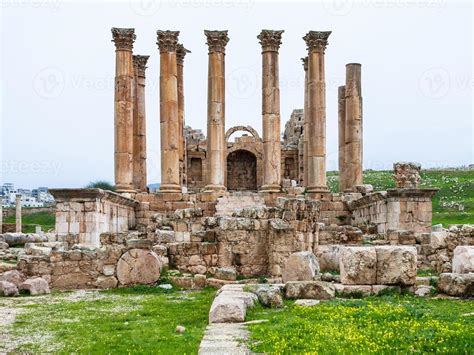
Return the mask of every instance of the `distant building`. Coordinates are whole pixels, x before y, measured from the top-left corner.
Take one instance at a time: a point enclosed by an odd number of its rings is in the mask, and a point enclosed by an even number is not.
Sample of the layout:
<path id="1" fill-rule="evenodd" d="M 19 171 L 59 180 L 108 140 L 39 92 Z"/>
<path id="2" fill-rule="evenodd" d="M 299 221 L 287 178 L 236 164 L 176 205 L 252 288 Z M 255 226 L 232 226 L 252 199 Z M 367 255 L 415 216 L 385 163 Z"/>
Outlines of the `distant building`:
<path id="1" fill-rule="evenodd" d="M 54 204 L 54 198 L 49 192 L 47 187 L 40 187 L 32 190 L 20 188 L 15 189 L 14 184 L 12 183 L 4 183 L 0 188 L 0 195 L 2 198 L 2 206 L 7 208 L 15 205 L 16 201 L 16 195 L 19 194 L 21 195 L 21 201 L 22 207 L 42 207 Z"/>

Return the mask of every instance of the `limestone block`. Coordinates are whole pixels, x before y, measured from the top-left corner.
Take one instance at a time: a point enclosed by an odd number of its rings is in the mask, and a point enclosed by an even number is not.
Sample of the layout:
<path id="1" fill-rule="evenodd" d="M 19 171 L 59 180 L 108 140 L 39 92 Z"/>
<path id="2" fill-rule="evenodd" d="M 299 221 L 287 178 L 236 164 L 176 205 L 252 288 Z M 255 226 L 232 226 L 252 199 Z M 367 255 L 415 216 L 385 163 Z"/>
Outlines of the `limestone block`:
<path id="1" fill-rule="evenodd" d="M 376 261 L 377 261 L 375 249 L 372 247 L 341 247 L 340 252 L 340 271 L 342 284 L 347 285 L 371 285 L 376 283 Z"/>
<path id="2" fill-rule="evenodd" d="M 285 297 L 289 299 L 330 299 L 335 297 L 335 286 L 331 283 L 320 281 L 290 281 L 285 284 Z"/>
<path id="3" fill-rule="evenodd" d="M 211 307 L 209 315 L 209 323 L 222 323 L 243 322 L 245 321 L 246 309 L 245 302 L 241 299 L 239 299 L 228 296 L 229 297 L 217 297 L 214 301 Z"/>
<path id="4" fill-rule="evenodd" d="M 303 307 L 312 307 L 318 305 L 320 302 L 320 300 L 306 299 L 299 299 L 295 301 L 295 305 L 297 305 Z"/>
<path id="5" fill-rule="evenodd" d="M 194 283 L 197 288 L 204 288 L 206 285 L 206 275 L 200 274 L 195 274 L 194 277 Z"/>
<path id="6" fill-rule="evenodd" d="M 15 284 L 15 286 L 19 287 L 22 282 L 26 279 L 24 275 L 17 270 L 9 270 L 11 271 L 7 271 L 0 274 L 0 281 L 6 281 Z"/>
<path id="7" fill-rule="evenodd" d="M 105 289 L 116 288 L 118 284 L 118 281 L 116 277 L 114 276 L 99 276 L 97 279 L 96 283 L 96 287 L 103 289 Z"/>
<path id="8" fill-rule="evenodd" d="M 29 255 L 40 256 L 46 256 L 46 257 L 50 256 L 52 249 L 53 248 L 35 245 L 34 243 L 26 243 L 25 246 L 25 253 Z"/>
<path id="9" fill-rule="evenodd" d="M 48 294 L 50 293 L 50 291 L 48 283 L 44 278 L 40 277 L 35 277 L 37 278 L 31 278 L 26 280 L 19 286 L 19 290 L 24 291 L 25 291 L 31 295 L 35 295 Z"/>
<path id="10" fill-rule="evenodd" d="M 117 277 L 121 285 L 148 284 L 154 284 L 160 277 L 161 264 L 157 255 L 152 251 L 141 249 L 132 249 L 122 255 L 122 256 L 118 262 L 117 267 Z"/>
<path id="11" fill-rule="evenodd" d="M 322 271 L 339 271 L 340 269 L 339 265 L 340 251 L 340 245 L 318 245 L 316 248 L 316 256 L 319 263 L 320 269 Z"/>
<path id="12" fill-rule="evenodd" d="M 317 259 L 315 255 L 311 252 L 298 252 L 290 255 L 285 264 L 282 271 L 282 278 L 284 283 L 291 281 L 310 281 L 314 280 L 315 276 L 319 274 L 319 264 Z"/>
<path id="13" fill-rule="evenodd" d="M 6 281 L 0 281 L 0 296 L 11 297 L 20 295 L 18 289 L 16 285 L 10 282 Z"/>
<path id="14" fill-rule="evenodd" d="M 343 297 L 367 297 L 371 295 L 372 291 L 372 286 L 370 285 L 341 285 L 339 286 L 335 285 L 337 294 Z"/>
<path id="15" fill-rule="evenodd" d="M 282 293 L 280 287 L 267 285 L 260 285 L 257 289 L 255 293 L 257 296 L 259 301 L 263 306 L 268 307 L 275 308 L 279 308 L 283 307 L 283 300 Z"/>
<path id="16" fill-rule="evenodd" d="M 438 289 L 439 291 L 446 294 L 459 297 L 463 296 L 470 297 L 474 296 L 474 273 L 463 274 L 455 273 L 443 273 L 439 275 Z"/>
<path id="17" fill-rule="evenodd" d="M 155 233 L 156 235 L 156 241 L 162 243 L 170 243 L 175 242 L 175 233 L 174 231 L 158 229 Z"/>
<path id="18" fill-rule="evenodd" d="M 377 284 L 410 286 L 416 284 L 417 262 L 417 256 L 416 247 L 412 246 L 375 246 L 377 262 Z"/>
<path id="19" fill-rule="evenodd" d="M 235 281 L 236 279 L 237 274 L 235 268 L 229 267 L 222 267 L 216 269 L 214 277 L 218 279 L 231 281 Z"/>
<path id="20" fill-rule="evenodd" d="M 454 254 L 452 264 L 453 273 L 458 273 L 462 274 L 469 273 L 474 273 L 474 246 L 457 246 L 454 250 Z"/>
<path id="21" fill-rule="evenodd" d="M 430 245 L 433 249 L 434 250 L 444 248 L 448 245 L 446 240 L 447 236 L 448 236 L 447 231 L 440 231 L 438 232 L 432 232 L 431 234 L 430 241 Z"/>
<path id="22" fill-rule="evenodd" d="M 150 249 L 152 245 L 152 241 L 147 239 L 128 239 L 126 242 L 127 247 L 131 249 Z"/>

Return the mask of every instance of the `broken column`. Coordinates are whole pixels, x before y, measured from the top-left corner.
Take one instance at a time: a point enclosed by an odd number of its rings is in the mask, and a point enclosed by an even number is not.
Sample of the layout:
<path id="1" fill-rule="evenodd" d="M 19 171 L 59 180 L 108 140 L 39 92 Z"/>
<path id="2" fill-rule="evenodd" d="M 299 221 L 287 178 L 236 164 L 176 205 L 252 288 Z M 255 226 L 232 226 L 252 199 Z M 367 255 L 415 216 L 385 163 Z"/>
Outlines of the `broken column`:
<path id="1" fill-rule="evenodd" d="M 324 193 L 328 192 L 326 181 L 326 132 L 325 81 L 324 58 L 325 50 L 328 43 L 328 38 L 331 33 L 330 31 L 318 32 L 320 31 L 309 31 L 303 38 L 306 42 L 308 53 L 308 128 L 308 161 L 307 165 L 308 171 L 308 178 L 307 189 L 308 193 Z"/>
<path id="2" fill-rule="evenodd" d="M 361 84 L 361 65 L 357 63 L 351 63 L 346 65 L 345 105 L 345 154 L 345 170 L 344 174 L 345 184 L 345 190 L 352 190 L 353 186 L 363 184 L 363 174 L 362 162 L 363 158 L 362 147 L 363 136 L 362 127 L 362 107 Z"/>
<path id="3" fill-rule="evenodd" d="M 339 179 L 339 191 L 344 192 L 346 188 L 346 179 L 345 148 L 346 143 L 345 138 L 345 114 L 346 116 L 345 107 L 345 86 L 339 86 L 338 91 L 338 157 Z"/>
<path id="4" fill-rule="evenodd" d="M 22 215 L 21 194 L 17 194 L 16 197 L 16 221 L 16 225 L 15 232 L 17 233 L 21 233 L 22 231 Z"/>
<path id="5" fill-rule="evenodd" d="M 225 47 L 229 40 L 227 33 L 229 31 L 213 31 L 205 30 L 204 32 L 207 38 L 207 44 L 209 48 L 208 77 L 208 96 L 207 129 L 207 165 L 208 173 L 207 184 L 204 190 L 209 191 L 221 192 L 227 190 L 224 185 L 225 179 L 226 152 L 225 131 Z"/>
<path id="6" fill-rule="evenodd" d="M 420 177 L 421 165 L 417 163 L 409 162 L 398 162 L 393 164 L 394 171 L 394 175 L 396 186 L 396 188 L 405 189 L 418 189 L 420 184 L 421 179 Z"/>
<path id="7" fill-rule="evenodd" d="M 303 129 L 304 140 L 303 145 L 303 169 L 304 173 L 303 174 L 303 186 L 307 187 L 308 179 L 308 140 L 309 136 L 308 127 L 308 56 L 302 58 L 304 71 L 305 75 L 304 82 L 304 101 L 303 118 L 304 122 Z"/>
<path id="8" fill-rule="evenodd" d="M 179 139 L 178 96 L 177 67 L 177 55 L 176 53 L 178 41 L 179 31 L 165 31 L 157 30 L 157 43 L 160 53 L 160 126 L 161 148 L 161 179 L 160 192 L 181 192 L 179 172 Z"/>
<path id="9" fill-rule="evenodd" d="M 134 78 L 132 52 L 135 39 L 134 29 L 116 28 L 112 28 L 113 41 L 116 47 L 116 63 L 115 86 L 115 108 L 114 112 L 115 132 L 115 183 L 116 191 L 120 193 L 130 193 L 135 192 L 133 186 L 133 165 L 132 161 L 133 151 L 133 85 Z"/>
<path id="10" fill-rule="evenodd" d="M 187 53 L 191 53 L 182 44 L 178 44 L 177 51 L 177 71 L 178 93 L 178 120 L 179 142 L 179 159 L 180 181 L 182 186 L 187 186 L 187 179 L 186 148 L 184 130 L 185 121 L 184 106 L 184 58 Z"/>
<path id="11" fill-rule="evenodd" d="M 279 79 L 278 51 L 281 44 L 281 36 L 284 31 L 263 30 L 257 37 L 262 45 L 262 100 L 263 146 L 263 185 L 260 190 L 263 192 L 279 192 L 281 189 L 281 154 L 280 131 L 280 102 Z"/>
<path id="12" fill-rule="evenodd" d="M 147 157 L 146 150 L 146 120 L 145 97 L 145 72 L 146 66 L 149 56 L 135 55 L 133 58 L 135 74 L 134 107 L 133 136 L 134 136 L 133 145 L 133 177 L 134 187 L 136 191 L 145 192 L 147 191 L 147 180 L 146 161 Z"/>

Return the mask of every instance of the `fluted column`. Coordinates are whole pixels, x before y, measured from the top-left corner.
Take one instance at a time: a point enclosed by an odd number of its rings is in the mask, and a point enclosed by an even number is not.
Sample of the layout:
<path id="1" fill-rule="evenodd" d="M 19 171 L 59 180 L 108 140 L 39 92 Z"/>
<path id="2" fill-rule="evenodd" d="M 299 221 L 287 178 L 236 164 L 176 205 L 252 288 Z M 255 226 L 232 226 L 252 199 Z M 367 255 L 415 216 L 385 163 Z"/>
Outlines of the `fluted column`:
<path id="1" fill-rule="evenodd" d="M 346 169 L 345 177 L 346 181 L 345 186 L 345 190 L 352 190 L 354 185 L 359 185 L 363 183 L 363 170 L 362 166 L 363 156 L 362 145 L 363 138 L 362 115 L 361 75 L 361 65 L 357 63 L 351 63 L 346 65 L 345 105 L 345 159 Z"/>
<path id="2" fill-rule="evenodd" d="M 212 31 L 204 30 L 207 40 L 207 44 L 209 48 L 208 81 L 207 143 L 208 182 L 205 191 L 215 191 L 220 192 L 225 191 L 226 187 L 224 186 L 225 178 L 225 155 L 226 151 L 225 134 L 225 47 L 229 40 L 227 33 L 229 31 Z"/>
<path id="3" fill-rule="evenodd" d="M 115 99 L 114 119 L 115 125 L 115 183 L 116 191 L 120 193 L 130 193 L 135 192 L 133 186 L 133 165 L 132 161 L 133 151 L 133 86 L 134 77 L 132 54 L 135 38 L 134 29 L 112 28 L 113 41 L 116 47 Z"/>
<path id="4" fill-rule="evenodd" d="M 179 146 L 179 152 L 180 174 L 180 181 L 182 186 L 187 186 L 187 173 L 186 152 L 186 148 L 184 132 L 185 119 L 184 106 L 184 58 L 187 53 L 191 53 L 182 44 L 178 44 L 177 51 L 177 68 L 178 102 L 178 116 Z"/>
<path id="5" fill-rule="evenodd" d="M 179 129 L 178 106 L 177 60 L 176 52 L 178 41 L 179 31 L 157 31 L 157 42 L 160 53 L 160 126 L 161 148 L 161 179 L 160 192 L 181 192 L 179 173 Z"/>
<path id="6" fill-rule="evenodd" d="M 303 38 L 306 42 L 308 53 L 308 153 L 308 178 L 307 191 L 310 193 L 323 193 L 328 191 L 326 180 L 326 108 L 324 56 L 325 50 L 328 43 L 328 38 L 331 32 L 329 31 L 324 32 L 310 31 Z"/>
<path id="7" fill-rule="evenodd" d="M 16 220 L 15 218 L 16 224 L 16 230 L 15 228 L 16 233 L 21 233 L 22 231 L 22 211 L 21 198 L 21 194 L 18 194 L 17 193 L 15 203 L 16 201 L 15 207 L 16 205 Z"/>
<path id="8" fill-rule="evenodd" d="M 339 181 L 339 191 L 342 192 L 346 189 L 346 177 L 345 148 L 346 143 L 345 138 L 345 100 L 345 86 L 339 86 L 338 89 L 338 159 Z"/>
<path id="9" fill-rule="evenodd" d="M 308 140 L 309 136 L 308 127 L 308 56 L 300 59 L 302 59 L 305 76 L 304 79 L 304 95 L 303 124 L 303 133 L 304 137 L 303 146 L 303 186 L 308 187 Z"/>
<path id="10" fill-rule="evenodd" d="M 281 189 L 281 152 L 280 129 L 280 102 L 279 79 L 278 51 L 281 44 L 281 36 L 284 31 L 263 30 L 257 37 L 260 41 L 262 48 L 262 113 L 263 135 L 263 185 L 260 190 L 263 192 L 279 192 Z"/>
<path id="11" fill-rule="evenodd" d="M 145 94 L 145 74 L 146 66 L 149 56 L 135 55 L 133 57 L 135 77 L 134 102 L 134 110 L 133 133 L 134 137 L 133 144 L 133 176 L 134 188 L 138 191 L 143 192 L 147 192 L 147 170 L 146 161 L 147 157 L 146 150 L 146 117 Z"/>

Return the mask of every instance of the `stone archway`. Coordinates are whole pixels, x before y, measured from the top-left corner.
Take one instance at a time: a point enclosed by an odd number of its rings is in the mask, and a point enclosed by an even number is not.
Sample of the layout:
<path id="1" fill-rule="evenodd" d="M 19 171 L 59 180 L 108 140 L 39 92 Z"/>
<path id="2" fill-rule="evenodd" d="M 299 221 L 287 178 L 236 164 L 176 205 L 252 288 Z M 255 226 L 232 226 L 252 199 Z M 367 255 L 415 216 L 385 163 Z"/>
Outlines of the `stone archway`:
<path id="1" fill-rule="evenodd" d="M 229 153 L 227 157 L 227 187 L 229 191 L 250 190 L 257 191 L 257 159 L 255 155 L 249 151 L 241 149 Z"/>

